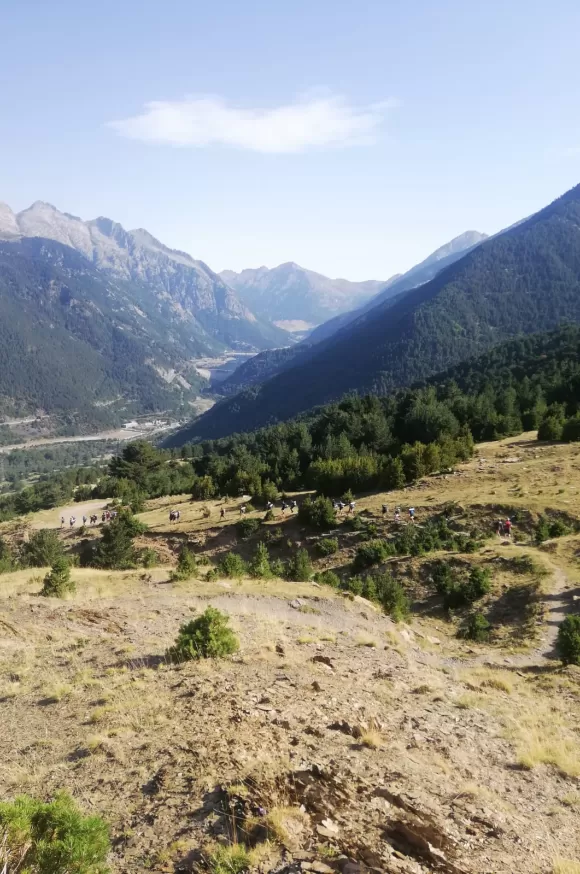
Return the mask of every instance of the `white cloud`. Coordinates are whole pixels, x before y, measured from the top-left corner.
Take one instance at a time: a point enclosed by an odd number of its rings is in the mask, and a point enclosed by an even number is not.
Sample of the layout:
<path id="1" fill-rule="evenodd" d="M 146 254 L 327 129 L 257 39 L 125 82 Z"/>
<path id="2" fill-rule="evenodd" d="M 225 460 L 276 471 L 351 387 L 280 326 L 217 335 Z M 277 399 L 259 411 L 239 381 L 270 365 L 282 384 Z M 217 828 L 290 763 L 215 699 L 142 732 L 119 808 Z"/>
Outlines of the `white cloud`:
<path id="1" fill-rule="evenodd" d="M 203 147 L 217 144 L 267 153 L 283 153 L 300 152 L 309 148 L 340 145 L 354 145 L 373 142 L 387 110 L 398 104 L 392 100 L 360 107 L 353 106 L 343 98 L 331 95 L 307 98 L 271 109 L 243 109 L 232 106 L 221 98 L 209 96 L 188 98 L 180 101 L 157 101 L 146 104 L 142 114 L 108 124 L 122 136 L 143 141 L 186 147 Z"/>

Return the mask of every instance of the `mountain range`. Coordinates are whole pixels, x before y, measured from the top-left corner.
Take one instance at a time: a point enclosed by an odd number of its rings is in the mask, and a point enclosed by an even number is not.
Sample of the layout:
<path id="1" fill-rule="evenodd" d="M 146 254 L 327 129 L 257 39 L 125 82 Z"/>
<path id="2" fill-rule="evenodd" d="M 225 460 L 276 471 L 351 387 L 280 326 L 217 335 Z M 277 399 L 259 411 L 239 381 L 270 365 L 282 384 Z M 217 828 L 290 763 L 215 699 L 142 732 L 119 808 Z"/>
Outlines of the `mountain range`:
<path id="1" fill-rule="evenodd" d="M 223 401 L 175 437 L 176 441 L 215 437 L 251 429 L 286 418 L 339 397 L 348 391 L 385 393 L 420 380 L 474 356 L 515 335 L 553 328 L 565 322 L 580 322 L 580 186 L 576 187 L 536 214 L 504 232 L 480 243 L 421 285 L 376 305 L 325 341 L 309 347 L 305 359 L 300 357 L 271 379 Z"/>
<path id="2" fill-rule="evenodd" d="M 390 300 L 394 301 L 398 296 L 430 279 L 446 266 L 450 265 L 487 238 L 485 234 L 475 231 L 467 231 L 436 250 L 432 254 L 404 274 L 395 276 L 375 295 L 364 305 L 332 318 L 310 332 L 300 345 L 281 349 L 264 351 L 246 361 L 229 377 L 220 384 L 219 390 L 222 395 L 229 396 L 266 380 L 298 363 L 305 363 L 320 351 L 322 346 L 312 351 L 313 346 L 329 341 L 331 337 L 377 306 Z"/>
<path id="3" fill-rule="evenodd" d="M 246 305 L 263 318 L 287 328 L 305 329 L 314 327 L 336 315 L 352 309 L 387 287 L 394 280 L 382 281 L 372 280 L 361 282 L 353 282 L 343 279 L 332 279 L 302 267 L 292 262 L 288 262 L 271 269 L 265 267 L 246 269 L 239 273 L 227 270 L 220 273 L 221 278 L 237 292 Z"/>
<path id="4" fill-rule="evenodd" d="M 29 208 L 16 214 L 5 204 L 0 205 L 0 239 L 13 241 L 25 238 L 49 239 L 74 249 L 82 255 L 96 268 L 112 276 L 147 288 L 157 298 L 159 314 L 166 320 L 168 329 L 177 324 L 187 323 L 201 353 L 226 348 L 262 349 L 288 342 L 288 334 L 256 317 L 231 288 L 205 264 L 182 252 L 168 248 L 143 229 L 127 231 L 118 223 L 102 217 L 86 222 L 77 217 L 61 212 L 49 204 L 38 201 Z"/>

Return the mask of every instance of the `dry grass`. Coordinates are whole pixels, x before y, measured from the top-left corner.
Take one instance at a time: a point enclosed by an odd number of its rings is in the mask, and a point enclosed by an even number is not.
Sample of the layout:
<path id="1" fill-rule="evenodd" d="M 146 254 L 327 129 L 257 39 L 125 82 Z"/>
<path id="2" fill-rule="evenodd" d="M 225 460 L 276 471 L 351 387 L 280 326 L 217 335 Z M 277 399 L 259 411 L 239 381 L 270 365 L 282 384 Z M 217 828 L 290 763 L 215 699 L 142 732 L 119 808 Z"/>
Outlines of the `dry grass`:
<path id="1" fill-rule="evenodd" d="M 559 857 L 554 860 L 553 867 L 553 874 L 580 874 L 580 862 Z"/>
<path id="2" fill-rule="evenodd" d="M 384 740 L 381 732 L 373 728 L 371 728 L 361 734 L 360 741 L 361 745 L 369 749 L 377 750 L 383 746 Z"/>
<path id="3" fill-rule="evenodd" d="M 360 647 L 377 648 L 377 642 L 372 638 L 365 635 L 359 635 L 355 641 L 355 646 Z"/>

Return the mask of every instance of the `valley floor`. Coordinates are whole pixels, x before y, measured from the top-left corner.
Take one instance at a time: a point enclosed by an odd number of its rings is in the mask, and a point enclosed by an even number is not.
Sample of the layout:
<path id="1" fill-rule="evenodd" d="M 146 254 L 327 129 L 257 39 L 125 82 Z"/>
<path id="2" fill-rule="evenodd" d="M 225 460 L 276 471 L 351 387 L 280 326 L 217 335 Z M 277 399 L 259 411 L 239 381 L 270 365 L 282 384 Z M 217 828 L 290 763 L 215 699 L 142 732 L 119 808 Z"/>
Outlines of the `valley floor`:
<path id="1" fill-rule="evenodd" d="M 463 874 L 573 874 L 572 860 L 580 860 L 580 669 L 560 667 L 554 648 L 559 621 L 580 603 L 580 534 L 571 534 L 536 546 L 531 531 L 540 511 L 571 520 L 580 518 L 580 457 L 576 446 L 538 444 L 531 434 L 478 447 L 478 456 L 452 473 L 426 478 L 411 489 L 359 498 L 356 512 L 390 532 L 393 508 L 415 506 L 418 524 L 445 508 L 468 526 L 478 524 L 489 536 L 477 554 L 452 557 L 493 571 L 493 589 L 483 605 L 495 631 L 490 644 L 476 644 L 456 637 L 460 617 L 448 620 L 425 583 L 431 555 L 390 559 L 385 563 L 407 587 L 415 607 L 411 622 L 395 624 L 367 600 L 308 582 L 208 580 L 202 565 L 197 579 L 175 583 L 169 579 L 178 549 L 185 542 L 213 562 L 233 546 L 243 553 L 253 546 L 236 541 L 237 503 L 228 503 L 225 522 L 218 522 L 219 502 L 191 503 L 186 496 L 150 502 L 141 518 L 150 526 L 142 541 L 157 551 L 161 564 L 150 570 L 114 572 L 75 568 L 77 595 L 66 601 L 38 597 L 44 571 L 20 571 L 0 576 L 0 798 L 23 792 L 44 796 L 66 787 L 85 810 L 102 814 L 112 824 L 114 872 L 218 870 L 210 861 L 215 846 L 248 842 L 255 871 L 359 874 L 364 871 Z M 164 655 L 180 625 L 210 604 L 228 613 L 242 644 L 239 654 L 227 661 L 168 665 Z M 5 523 L 0 533 L 17 540 L 33 528 L 58 526 L 64 508 L 32 515 L 24 524 Z M 348 566 L 358 541 L 341 529 L 339 553 L 315 561 L 317 569 Z M 300 531 L 295 518 L 279 516 L 268 528 L 282 527 L 284 538 L 314 551 L 316 540 Z M 515 543 L 494 535 L 495 518 L 515 515 Z M 62 539 L 76 547 L 81 534 L 64 529 Z M 181 509 L 180 523 L 168 523 L 169 508 Z"/>

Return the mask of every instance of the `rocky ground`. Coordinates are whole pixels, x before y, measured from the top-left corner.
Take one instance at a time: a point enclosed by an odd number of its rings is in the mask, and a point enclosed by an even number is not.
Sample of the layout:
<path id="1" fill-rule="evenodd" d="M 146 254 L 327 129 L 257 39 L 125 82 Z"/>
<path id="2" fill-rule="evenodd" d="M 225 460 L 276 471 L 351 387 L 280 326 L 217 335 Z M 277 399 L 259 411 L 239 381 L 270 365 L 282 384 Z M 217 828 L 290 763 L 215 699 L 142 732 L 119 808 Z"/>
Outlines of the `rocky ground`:
<path id="1" fill-rule="evenodd" d="M 571 860 L 580 860 L 580 706 L 580 670 L 561 667 L 553 656 L 558 621 L 576 605 L 578 535 L 566 536 L 539 549 L 531 544 L 523 521 L 518 545 L 490 538 L 478 555 L 461 558 L 497 568 L 487 610 L 508 602 L 493 644 L 479 645 L 456 639 L 456 623 L 447 620 L 422 592 L 422 559 L 399 561 L 396 570 L 414 595 L 415 613 L 412 622 L 395 624 L 371 603 L 311 584 L 250 581 L 169 581 L 169 563 L 184 537 L 213 556 L 231 542 L 231 529 L 203 517 L 199 505 L 183 504 L 181 528 L 167 525 L 167 502 L 159 501 L 144 516 L 168 563 L 150 571 L 110 572 L 75 569 L 78 594 L 67 602 L 38 597 L 41 573 L 21 572 L 0 577 L 0 797 L 9 799 L 21 791 L 48 797 L 58 788 L 67 788 L 85 810 L 102 813 L 112 825 L 114 872 L 208 870 L 220 874 L 247 869 L 264 872 L 440 872 L 474 874 L 575 872 Z M 454 476 L 431 478 L 396 496 L 360 498 L 356 509 L 378 516 L 383 500 L 423 508 L 422 513 L 454 500 L 465 514 L 492 519 L 494 505 L 508 501 L 532 515 L 547 506 L 572 515 L 578 513 L 576 455 L 570 447 L 539 447 L 529 439 L 519 446 L 495 444 Z M 183 621 L 202 612 L 209 603 L 228 613 L 242 647 L 230 660 L 170 666 L 164 656 Z M 510 571 L 509 558 L 531 554 L 543 575 L 524 584 L 534 586 L 536 609 L 524 635 L 517 619 L 519 600 L 507 598 L 523 581 Z M 347 540 L 333 559 L 341 568 L 353 555 Z M 243 867 L 235 867 L 234 854 L 248 851 Z M 26 525 L 51 524 L 40 513 Z"/>

